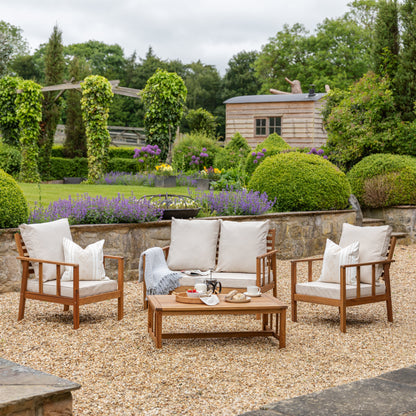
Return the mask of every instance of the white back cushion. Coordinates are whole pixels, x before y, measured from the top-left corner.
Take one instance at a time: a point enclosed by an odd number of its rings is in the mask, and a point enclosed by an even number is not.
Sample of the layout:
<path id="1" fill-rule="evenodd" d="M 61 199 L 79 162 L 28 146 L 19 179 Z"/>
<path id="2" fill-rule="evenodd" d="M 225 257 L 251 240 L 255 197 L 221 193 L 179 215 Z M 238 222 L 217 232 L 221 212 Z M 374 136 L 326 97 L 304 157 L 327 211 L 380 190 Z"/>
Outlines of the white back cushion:
<path id="1" fill-rule="evenodd" d="M 65 262 L 79 264 L 79 280 L 102 280 L 106 278 L 103 262 L 103 247 L 105 240 L 101 240 L 95 243 L 88 245 L 84 250 L 82 248 L 71 240 L 64 238 L 63 243 Z M 73 281 L 73 267 L 69 266 L 65 266 L 65 271 L 62 277 L 62 281 Z"/>
<path id="2" fill-rule="evenodd" d="M 218 260 L 216 271 L 233 272 L 256 273 L 256 257 L 266 253 L 267 249 L 267 236 L 270 225 L 270 221 L 254 221 L 246 222 L 226 221 L 220 220 L 221 222 L 219 245 Z"/>
<path id="3" fill-rule="evenodd" d="M 340 283 L 340 266 L 343 265 L 354 264 L 358 263 L 359 257 L 359 250 L 360 246 L 359 242 L 355 242 L 344 248 L 340 247 L 335 243 L 328 239 L 327 238 L 321 274 L 318 280 L 323 282 Z M 356 284 L 356 270 L 355 266 L 350 268 L 346 268 L 346 284 L 349 285 Z"/>
<path id="4" fill-rule="evenodd" d="M 171 240 L 169 252 L 167 260 L 168 267 L 172 270 L 183 270 L 194 269 L 207 270 L 215 268 L 216 251 L 219 229 L 219 220 L 183 220 L 173 218 L 171 226 Z"/>
<path id="5" fill-rule="evenodd" d="M 341 238 L 339 244 L 341 247 L 345 247 L 358 240 L 360 244 L 359 259 L 359 263 L 363 263 L 384 260 L 386 257 L 392 230 L 390 226 L 361 227 L 345 223 L 343 223 Z M 360 281 L 366 283 L 372 283 L 372 266 L 361 267 L 361 274 Z M 376 267 L 376 280 L 381 276 L 382 271 L 382 267 Z"/>
<path id="6" fill-rule="evenodd" d="M 19 226 L 22 238 L 25 244 L 30 257 L 45 260 L 64 262 L 63 241 L 64 237 L 72 241 L 68 218 L 62 219 L 50 222 L 37 224 L 23 224 Z M 43 281 L 56 280 L 56 265 L 43 264 Z M 38 267 L 38 263 L 33 264 L 36 277 L 39 278 Z M 61 276 L 64 271 L 62 266 L 61 271 Z"/>

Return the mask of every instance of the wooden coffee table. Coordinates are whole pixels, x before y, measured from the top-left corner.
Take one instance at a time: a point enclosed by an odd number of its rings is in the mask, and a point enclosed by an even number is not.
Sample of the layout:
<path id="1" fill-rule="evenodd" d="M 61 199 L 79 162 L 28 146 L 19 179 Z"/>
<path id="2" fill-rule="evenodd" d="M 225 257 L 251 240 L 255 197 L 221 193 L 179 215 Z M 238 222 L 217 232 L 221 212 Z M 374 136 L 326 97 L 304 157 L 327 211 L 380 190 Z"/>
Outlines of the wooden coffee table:
<path id="1" fill-rule="evenodd" d="M 209 306 L 202 303 L 198 304 L 188 304 L 176 302 L 175 295 L 152 295 L 148 296 L 149 307 L 148 310 L 148 332 L 155 342 L 157 348 L 162 348 L 162 339 L 181 338 L 205 338 L 228 337 L 244 337 L 273 336 L 279 340 L 279 348 L 285 348 L 286 324 L 286 312 L 287 306 L 269 294 L 263 294 L 259 297 L 252 297 L 251 302 L 245 303 L 233 303 L 225 302 L 224 295 L 219 295 L 220 303 L 214 306 Z M 162 328 L 162 320 L 163 316 L 194 315 L 245 315 L 248 314 L 260 314 L 262 318 L 261 321 L 262 329 L 258 331 L 214 332 L 163 333 Z M 273 329 L 273 315 L 275 315 L 275 329 Z"/>

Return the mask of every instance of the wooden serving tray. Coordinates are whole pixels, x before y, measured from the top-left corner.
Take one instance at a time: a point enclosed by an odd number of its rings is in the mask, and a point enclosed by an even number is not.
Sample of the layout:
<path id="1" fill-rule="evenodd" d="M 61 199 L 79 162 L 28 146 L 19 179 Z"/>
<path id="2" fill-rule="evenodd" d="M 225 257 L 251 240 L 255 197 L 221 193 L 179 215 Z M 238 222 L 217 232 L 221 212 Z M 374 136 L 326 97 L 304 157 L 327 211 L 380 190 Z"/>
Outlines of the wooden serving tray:
<path id="1" fill-rule="evenodd" d="M 176 293 L 176 302 L 182 303 L 195 304 L 200 304 L 204 303 L 199 299 L 201 298 L 194 298 L 188 297 L 186 292 L 182 292 L 180 293 Z"/>

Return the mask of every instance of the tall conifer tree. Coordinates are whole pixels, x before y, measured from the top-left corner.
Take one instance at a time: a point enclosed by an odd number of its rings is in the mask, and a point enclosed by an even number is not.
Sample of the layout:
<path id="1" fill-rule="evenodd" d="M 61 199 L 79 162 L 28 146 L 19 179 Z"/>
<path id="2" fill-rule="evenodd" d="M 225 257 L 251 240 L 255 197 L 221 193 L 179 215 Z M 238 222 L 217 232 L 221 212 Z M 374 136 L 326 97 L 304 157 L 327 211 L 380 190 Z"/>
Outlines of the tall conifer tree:
<path id="1" fill-rule="evenodd" d="M 381 0 L 379 3 L 379 8 L 376 20 L 374 35 L 373 60 L 374 64 L 374 72 L 382 76 L 387 75 L 391 81 L 394 79 L 396 75 L 398 65 L 399 45 L 400 40 L 399 35 L 399 30 L 398 11 L 397 0 Z"/>
<path id="2" fill-rule="evenodd" d="M 396 77 L 394 84 L 396 92 L 396 103 L 398 108 L 401 113 L 402 119 L 408 121 L 412 121 L 416 118 L 414 104 L 416 100 L 416 0 L 405 0 L 401 8 L 400 12 L 402 28 L 402 45 Z"/>
<path id="3" fill-rule="evenodd" d="M 42 105 L 42 115 L 41 130 L 39 144 L 39 170 L 43 178 L 48 178 L 50 175 L 50 162 L 51 152 L 54 140 L 55 131 L 61 115 L 61 104 L 60 93 L 54 91 L 44 93 L 44 97 Z M 62 34 L 57 25 L 55 25 L 46 48 L 45 63 L 45 85 L 53 85 L 63 83 L 64 78 L 65 62 L 63 53 Z"/>

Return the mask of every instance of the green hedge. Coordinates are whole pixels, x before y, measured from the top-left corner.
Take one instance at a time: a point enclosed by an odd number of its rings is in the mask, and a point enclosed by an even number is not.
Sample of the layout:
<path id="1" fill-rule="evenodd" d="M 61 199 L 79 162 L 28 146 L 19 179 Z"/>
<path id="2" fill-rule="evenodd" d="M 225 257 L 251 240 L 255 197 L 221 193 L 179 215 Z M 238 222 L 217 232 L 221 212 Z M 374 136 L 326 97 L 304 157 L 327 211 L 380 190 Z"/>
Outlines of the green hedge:
<path id="1" fill-rule="evenodd" d="M 398 205 L 412 205 L 416 204 L 416 158 L 411 156 L 403 155 L 381 154 L 375 154 L 364 158 L 358 163 L 347 173 L 347 177 L 351 185 L 352 191 L 359 201 L 361 205 L 374 208 Z"/>
<path id="2" fill-rule="evenodd" d="M 109 157 L 112 158 L 118 158 L 133 159 L 134 151 L 137 146 L 135 147 L 118 147 L 110 146 L 109 149 Z M 63 146 L 61 145 L 54 145 L 52 149 L 52 157 L 56 157 L 63 158 L 65 157 L 64 152 Z"/>
<path id="3" fill-rule="evenodd" d="M 86 158 L 75 158 L 71 159 L 55 157 L 50 158 L 51 164 L 51 177 L 54 179 L 62 179 L 65 177 L 88 177 L 88 163 Z"/>
<path id="4" fill-rule="evenodd" d="M 279 154 L 266 158 L 254 172 L 248 184 L 248 188 L 262 193 L 266 192 L 270 200 L 276 198 L 275 211 L 283 212 L 292 211 L 314 211 L 336 209 L 343 209 L 349 206 L 348 200 L 351 190 L 349 183 L 344 173 L 339 170 L 335 165 L 317 155 L 293 152 Z"/>
<path id="5" fill-rule="evenodd" d="M 114 172 L 118 172 L 135 173 L 139 172 L 139 164 L 136 159 L 115 158 L 111 158 L 108 163 L 107 170 L 109 172 L 113 171 Z"/>

